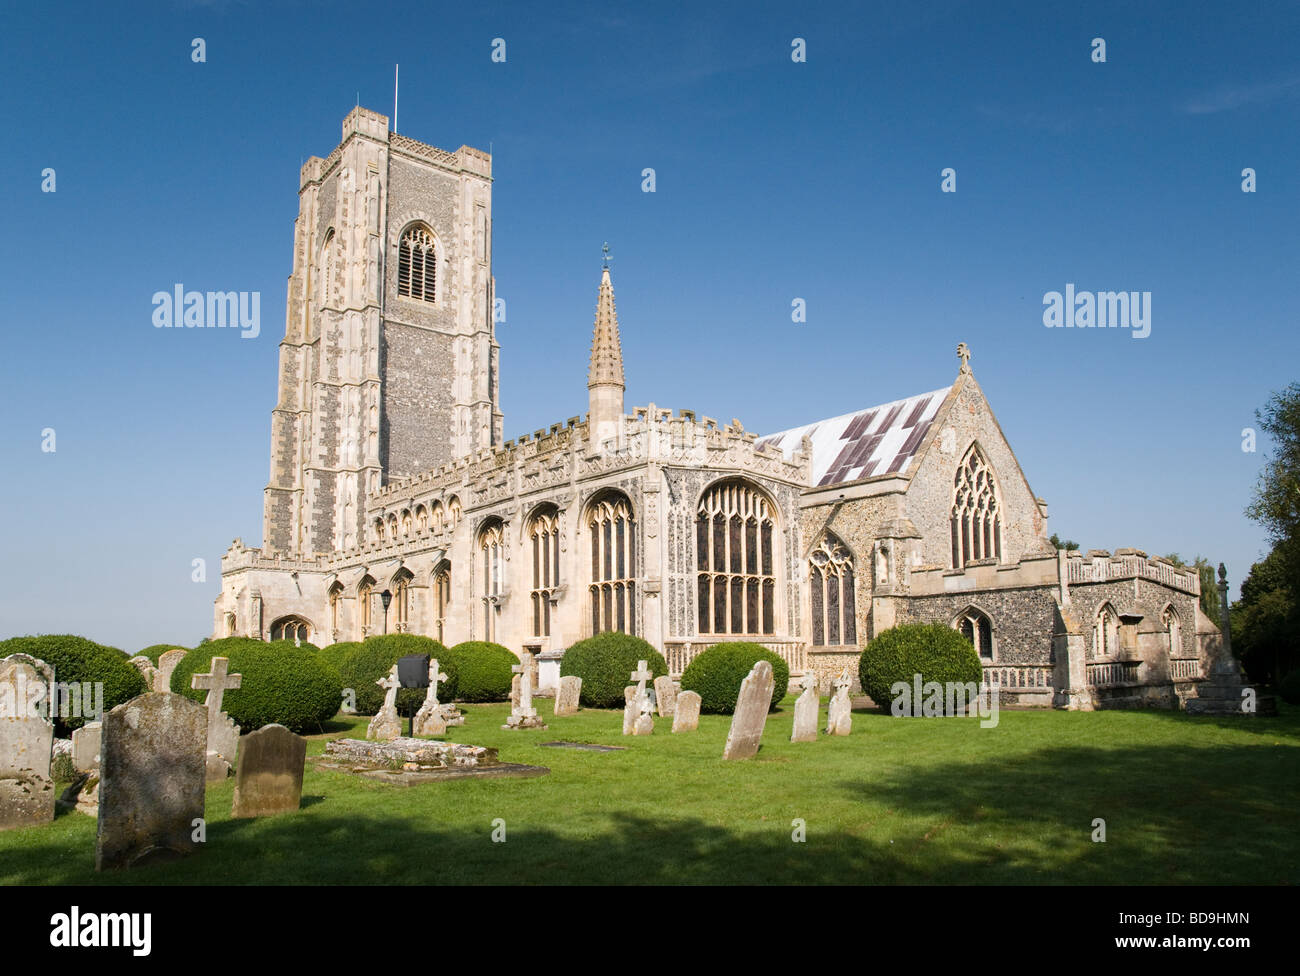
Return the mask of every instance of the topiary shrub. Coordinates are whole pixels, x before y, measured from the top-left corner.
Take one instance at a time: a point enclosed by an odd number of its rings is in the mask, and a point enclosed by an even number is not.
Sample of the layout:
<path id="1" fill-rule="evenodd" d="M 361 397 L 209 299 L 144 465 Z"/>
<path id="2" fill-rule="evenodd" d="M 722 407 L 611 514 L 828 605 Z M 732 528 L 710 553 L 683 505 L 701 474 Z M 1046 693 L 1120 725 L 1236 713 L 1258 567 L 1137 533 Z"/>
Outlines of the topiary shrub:
<path id="1" fill-rule="evenodd" d="M 867 644 L 859 658 L 859 677 L 863 691 L 880 707 L 888 709 L 893 702 L 892 685 L 901 681 L 912 687 L 915 675 L 920 675 L 922 684 L 933 681 L 945 685 L 949 682 L 981 684 L 982 668 L 972 643 L 956 630 L 941 623 L 922 624 L 914 623 L 896 626 L 881 633 Z"/>
<path id="2" fill-rule="evenodd" d="M 322 661 L 341 674 L 344 659 L 353 650 L 361 646 L 361 642 L 339 642 L 320 648 L 319 655 Z"/>
<path id="3" fill-rule="evenodd" d="M 568 648 L 561 662 L 561 676 L 576 676 L 582 679 L 580 698 L 583 706 L 594 708 L 622 708 L 624 704 L 624 688 L 632 683 L 629 678 L 640 660 L 646 660 L 655 677 L 668 675 L 668 666 L 663 656 L 649 643 L 635 636 L 613 631 L 599 634 L 581 641 Z"/>
<path id="4" fill-rule="evenodd" d="M 103 684 L 103 708 L 105 712 L 149 690 L 143 677 L 120 649 L 101 645 L 75 635 L 43 635 L 13 638 L 0 642 L 0 658 L 21 652 L 44 661 L 54 669 L 56 683 Z M 96 718 L 86 716 L 94 706 L 94 693 L 91 702 L 82 704 L 82 716 L 55 716 L 55 735 L 66 738 L 75 729 Z"/>
<path id="5" fill-rule="evenodd" d="M 387 674 L 400 657 L 416 654 L 425 654 L 442 660 L 449 660 L 447 647 L 433 638 L 409 634 L 393 634 L 370 637 L 344 655 L 339 671 L 344 688 L 351 688 L 355 693 L 357 714 L 362 715 L 375 715 L 382 705 L 386 693 L 375 683 Z M 400 689 L 397 696 L 399 715 L 407 715 L 422 704 L 426 696 L 426 689 Z M 440 684 L 440 700 L 451 701 L 456 693 L 455 667 L 448 666 L 441 669 L 450 677 L 448 681 Z"/>
<path id="6" fill-rule="evenodd" d="M 182 644 L 154 644 L 139 651 L 136 656 L 143 656 L 149 659 L 154 666 L 158 667 L 160 656 L 169 651 L 178 649 L 187 651 L 191 649 Z"/>
<path id="7" fill-rule="evenodd" d="M 1295 668 L 1286 674 L 1280 682 L 1278 688 L 1279 694 L 1285 702 L 1295 705 L 1300 705 L 1300 668 Z"/>
<path id="8" fill-rule="evenodd" d="M 466 702 L 498 702 L 510 699 L 513 676 L 512 668 L 520 663 L 520 659 L 501 644 L 479 641 L 467 641 L 456 645 L 447 651 L 447 666 L 442 669 L 450 676 L 454 674 L 454 698 Z M 447 685 L 441 685 L 439 695 L 439 700 L 451 700 L 451 696 L 444 697 L 442 690 Z"/>
<path id="9" fill-rule="evenodd" d="M 211 641 L 194 648 L 179 662 L 172 676 L 172 691 L 203 703 L 209 692 L 190 688 L 192 675 L 209 673 L 213 657 L 229 658 L 229 673 L 242 675 L 241 688 L 224 693 L 223 708 L 246 734 L 276 722 L 297 733 L 322 731 L 322 725 L 339 711 L 342 689 L 338 673 L 323 662 L 316 647 L 305 642 L 298 646 L 287 640 L 264 642 L 251 638 L 233 637 Z"/>
<path id="10" fill-rule="evenodd" d="M 743 680 L 759 660 L 767 660 L 773 665 L 774 685 L 770 709 L 774 710 L 787 692 L 789 677 L 789 665 L 774 652 L 756 643 L 736 641 L 719 643 L 701 653 L 688 664 L 681 677 L 681 689 L 698 692 L 701 697 L 701 712 L 717 714 L 733 714 Z"/>

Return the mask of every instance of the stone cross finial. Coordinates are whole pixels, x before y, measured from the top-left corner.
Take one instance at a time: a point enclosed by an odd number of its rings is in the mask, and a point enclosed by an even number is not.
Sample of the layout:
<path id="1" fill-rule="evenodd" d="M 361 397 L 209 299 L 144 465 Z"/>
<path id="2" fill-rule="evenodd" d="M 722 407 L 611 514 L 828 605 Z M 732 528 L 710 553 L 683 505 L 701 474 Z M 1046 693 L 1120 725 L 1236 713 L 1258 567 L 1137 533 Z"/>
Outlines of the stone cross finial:
<path id="1" fill-rule="evenodd" d="M 969 362 L 971 355 L 969 347 L 965 342 L 960 342 L 957 347 L 957 354 L 961 360 L 962 364 L 960 369 L 960 373 L 967 374 L 971 372 Z"/>
<path id="2" fill-rule="evenodd" d="M 210 716 L 219 715 L 222 711 L 223 699 L 225 690 L 236 690 L 242 686 L 242 674 L 228 674 L 228 657 L 214 657 L 211 662 L 211 673 L 201 675 L 197 674 L 191 676 L 191 689 L 196 690 L 208 690 L 206 704 Z"/>
<path id="3" fill-rule="evenodd" d="M 439 683 L 448 680 L 448 675 L 440 672 L 438 659 L 434 658 L 430 662 L 428 674 L 429 687 L 429 691 L 427 695 L 427 701 L 430 706 L 435 708 L 439 705 L 437 694 L 437 687 Z"/>
<path id="4" fill-rule="evenodd" d="M 386 693 L 383 708 L 387 709 L 391 708 L 395 710 L 396 706 L 396 697 L 400 684 L 397 665 L 393 665 L 386 677 L 376 680 L 376 684 L 385 689 Z"/>

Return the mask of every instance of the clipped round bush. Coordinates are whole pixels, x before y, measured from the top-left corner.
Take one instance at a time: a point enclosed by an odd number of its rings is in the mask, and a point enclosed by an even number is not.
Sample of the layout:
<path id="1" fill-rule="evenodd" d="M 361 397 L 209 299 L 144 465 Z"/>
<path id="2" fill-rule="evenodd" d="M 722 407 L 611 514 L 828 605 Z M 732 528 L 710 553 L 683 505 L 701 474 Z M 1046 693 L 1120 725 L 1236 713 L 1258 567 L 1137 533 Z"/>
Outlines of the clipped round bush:
<path id="1" fill-rule="evenodd" d="M 766 660 L 772 664 L 774 685 L 770 709 L 774 710 L 787 692 L 789 677 L 789 667 L 779 655 L 756 643 L 736 641 L 719 643 L 701 653 L 688 664 L 681 677 L 681 689 L 697 692 L 701 698 L 701 712 L 717 714 L 734 714 L 742 682 L 759 660 Z"/>
<path id="2" fill-rule="evenodd" d="M 455 700 L 467 702 L 498 702 L 510 699 L 513 675 L 512 668 L 519 664 L 519 658 L 502 645 L 481 641 L 468 641 L 455 645 L 446 652 L 447 665 L 441 669 L 453 678 Z M 444 697 L 442 684 L 439 694 L 439 700 L 452 700 L 450 695 Z"/>
<path id="3" fill-rule="evenodd" d="M 899 681 L 913 687 L 915 675 L 920 675 L 922 684 L 933 681 L 945 685 L 949 682 L 980 684 L 982 677 L 982 668 L 972 643 L 956 630 L 941 623 L 921 624 L 898 625 L 878 635 L 867 644 L 859 658 L 859 677 L 863 691 L 880 707 L 888 709 L 893 701 L 892 687 Z"/>
<path id="4" fill-rule="evenodd" d="M 633 683 L 629 677 L 641 660 L 646 660 L 648 667 L 655 677 L 668 675 L 668 666 L 663 656 L 647 641 L 631 635 L 612 631 L 599 634 L 581 641 L 568 648 L 561 662 L 561 676 L 576 676 L 582 679 L 580 698 L 583 706 L 594 708 L 622 708 L 624 704 L 624 688 Z"/>
<path id="5" fill-rule="evenodd" d="M 347 655 L 357 648 L 361 646 L 361 642 L 338 642 L 319 649 L 319 655 L 322 661 L 341 674 L 343 663 Z"/>
<path id="6" fill-rule="evenodd" d="M 454 666 L 443 666 L 442 661 L 448 660 L 447 647 L 433 638 L 409 634 L 391 634 L 371 637 L 345 654 L 339 670 L 344 689 L 349 688 L 355 692 L 357 714 L 362 715 L 375 715 L 383 704 L 385 693 L 376 682 L 386 675 L 402 656 L 425 654 L 439 659 L 441 670 L 449 676 L 449 680 L 440 685 L 439 701 L 451 701 L 457 692 Z M 427 695 L 424 688 L 399 689 L 397 700 L 399 714 L 404 716 L 419 708 Z"/>
<path id="7" fill-rule="evenodd" d="M 42 635 L 13 638 L 0 642 L 0 658 L 19 653 L 24 653 L 48 663 L 54 670 L 56 684 L 76 683 L 83 688 L 103 682 L 103 708 L 105 712 L 149 690 L 143 677 L 120 649 L 98 644 L 75 635 Z M 90 703 L 82 701 L 81 716 L 59 715 L 55 721 L 55 734 L 60 737 L 67 737 L 71 731 L 98 717 L 89 715 L 95 705 L 96 696 L 92 691 Z"/>
<path id="8" fill-rule="evenodd" d="M 241 688 L 224 692 L 223 708 L 245 734 L 275 722 L 297 733 L 322 731 L 322 725 L 336 714 L 341 704 L 341 685 L 338 673 L 320 660 L 318 649 L 305 642 L 297 646 L 289 640 L 266 642 L 251 638 L 233 637 L 211 641 L 194 648 L 179 662 L 172 676 L 171 690 L 201 703 L 206 701 L 208 691 L 190 688 L 192 675 L 209 673 L 213 657 L 229 658 L 228 673 L 242 675 Z"/>
<path id="9" fill-rule="evenodd" d="M 155 644 L 138 651 L 136 656 L 142 656 L 148 658 L 155 667 L 158 666 L 160 657 L 163 654 L 176 649 L 188 651 L 190 648 L 180 644 Z"/>
<path id="10" fill-rule="evenodd" d="M 1300 705 L 1300 668 L 1294 668 L 1283 677 L 1278 686 L 1279 693 L 1285 702 L 1295 705 Z"/>

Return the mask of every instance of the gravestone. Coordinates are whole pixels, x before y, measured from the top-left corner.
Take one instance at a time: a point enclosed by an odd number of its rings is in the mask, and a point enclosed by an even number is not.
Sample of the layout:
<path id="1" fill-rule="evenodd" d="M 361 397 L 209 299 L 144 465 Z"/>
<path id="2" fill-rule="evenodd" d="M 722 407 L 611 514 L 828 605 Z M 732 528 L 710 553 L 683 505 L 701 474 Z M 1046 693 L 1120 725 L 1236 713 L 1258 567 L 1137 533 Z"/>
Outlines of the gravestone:
<path id="1" fill-rule="evenodd" d="M 818 733 L 819 700 L 815 673 L 810 669 L 803 675 L 803 690 L 796 701 L 791 742 L 801 742 L 816 741 Z"/>
<path id="2" fill-rule="evenodd" d="M 96 860 L 96 870 L 126 867 L 193 853 L 196 848 L 195 823 L 204 817 L 207 711 L 204 706 L 173 693 L 148 693 L 110 710 L 103 718 Z"/>
<path id="3" fill-rule="evenodd" d="M 401 736 L 401 723 L 397 712 L 396 697 L 400 683 L 397 673 L 397 666 L 393 665 L 386 677 L 376 680 L 376 684 L 385 689 L 385 699 L 378 713 L 371 719 L 367 729 L 367 739 L 374 741 L 389 741 Z"/>
<path id="4" fill-rule="evenodd" d="M 97 817 L 98 811 L 102 732 L 102 721 L 89 723 L 73 731 L 71 740 L 72 744 L 71 757 L 74 767 L 82 775 L 65 790 L 59 801 L 60 805 L 73 805 L 78 812 Z"/>
<path id="5" fill-rule="evenodd" d="M 448 680 L 448 675 L 440 671 L 438 659 L 430 659 L 428 667 L 428 684 L 425 700 L 415 717 L 413 731 L 415 736 L 440 736 L 446 733 L 447 723 L 437 696 L 438 683 Z"/>
<path id="6" fill-rule="evenodd" d="M 834 692 L 829 704 L 826 734 L 831 735 L 847 736 L 851 733 L 852 716 L 849 692 L 852 683 L 847 668 L 832 683 Z"/>
<path id="7" fill-rule="evenodd" d="M 510 699 L 511 707 L 513 711 L 519 707 L 521 702 L 521 675 L 517 673 L 512 676 Z"/>
<path id="8" fill-rule="evenodd" d="M 138 655 L 129 659 L 128 663 L 132 664 L 136 668 L 143 678 L 145 682 L 146 689 L 153 691 L 157 670 L 152 661 L 147 657 Z"/>
<path id="9" fill-rule="evenodd" d="M 536 661 L 531 653 L 524 651 L 520 665 L 513 666 L 512 670 L 518 679 L 519 699 L 502 729 L 543 729 L 547 728 L 538 715 L 536 708 L 532 705 L 532 695 L 535 683 L 534 673 L 536 666 Z"/>
<path id="10" fill-rule="evenodd" d="M 232 806 L 232 818 L 260 817 L 297 810 L 300 806 L 306 750 L 306 739 L 277 724 L 271 724 L 243 737 L 240 743 L 240 758 Z"/>
<path id="11" fill-rule="evenodd" d="M 153 690 L 157 692 L 171 692 L 171 677 L 177 666 L 187 653 L 184 649 L 173 649 L 160 655 L 158 668 L 154 680 Z"/>
<path id="12" fill-rule="evenodd" d="M 55 805 L 54 785 L 50 772 L 54 725 L 38 714 L 0 716 L 0 830 L 39 825 L 53 821 Z M 24 672 L 23 684 L 28 679 Z"/>
<path id="13" fill-rule="evenodd" d="M 649 695 L 642 695 L 639 704 L 639 713 L 635 721 L 632 734 L 637 736 L 653 734 L 654 730 L 654 711 Z"/>
<path id="14" fill-rule="evenodd" d="M 701 696 L 695 691 L 683 691 L 676 696 L 672 732 L 697 731 L 701 705 Z"/>
<path id="15" fill-rule="evenodd" d="M 566 716 L 575 714 L 579 710 L 582 679 L 577 676 L 565 676 L 560 678 L 554 702 L 554 715 L 559 716 Z"/>
<path id="16" fill-rule="evenodd" d="M 215 657 L 211 659 L 210 672 L 206 674 L 195 674 L 191 676 L 191 689 L 196 690 L 207 690 L 206 705 L 208 717 L 206 748 L 207 777 L 209 781 L 218 781 L 226 778 L 235 762 L 239 739 L 239 728 L 222 709 L 225 691 L 239 689 L 242 685 L 242 674 L 228 674 L 229 658 Z"/>
<path id="17" fill-rule="evenodd" d="M 655 696 L 658 708 L 659 717 L 668 717 L 673 715 L 676 696 L 676 686 L 671 677 L 665 675 L 655 679 L 654 684 Z"/>
<path id="18" fill-rule="evenodd" d="M 723 755 L 723 759 L 743 759 L 753 757 L 758 751 L 774 689 L 774 676 L 771 663 L 761 659 L 753 667 L 742 683 Z"/>
<path id="19" fill-rule="evenodd" d="M 633 734 L 636 720 L 639 714 L 639 704 L 636 686 L 627 686 L 624 691 L 625 697 L 625 707 L 623 715 L 623 730 L 622 734 L 627 735 Z"/>
<path id="20" fill-rule="evenodd" d="M 16 653 L 0 660 L 0 717 L 31 717 L 50 718 L 50 707 L 54 690 L 54 669 L 45 662 L 24 653 Z"/>

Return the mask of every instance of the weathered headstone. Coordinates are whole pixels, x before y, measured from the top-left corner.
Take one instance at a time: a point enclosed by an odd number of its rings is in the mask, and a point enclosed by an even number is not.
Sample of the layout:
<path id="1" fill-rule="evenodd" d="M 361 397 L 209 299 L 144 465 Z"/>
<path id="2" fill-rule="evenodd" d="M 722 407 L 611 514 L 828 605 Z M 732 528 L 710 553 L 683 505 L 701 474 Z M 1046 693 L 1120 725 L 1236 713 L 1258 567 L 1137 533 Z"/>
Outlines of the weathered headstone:
<path id="1" fill-rule="evenodd" d="M 819 700 L 815 673 L 810 669 L 803 675 L 803 690 L 795 703 L 793 727 L 791 742 L 801 742 L 816 741 L 818 733 Z"/>
<path id="2" fill-rule="evenodd" d="M 60 805 L 74 805 L 78 812 L 97 817 L 98 811 L 102 732 L 102 722 L 91 722 L 72 732 L 72 749 L 71 756 L 74 768 L 82 775 L 68 787 L 59 801 Z"/>
<path id="3" fill-rule="evenodd" d="M 45 662 L 24 653 L 19 653 L 0 659 L 0 717 L 37 717 L 50 719 L 50 708 L 54 693 L 54 669 Z"/>
<path id="4" fill-rule="evenodd" d="M 574 714 L 579 710 L 582 679 L 577 676 L 564 676 L 560 678 L 554 702 L 554 715 L 559 716 L 566 716 Z"/>
<path id="5" fill-rule="evenodd" d="M 774 689 L 774 676 L 771 663 L 761 659 L 753 667 L 742 683 L 723 755 L 723 759 L 743 759 L 753 757 L 758 751 Z"/>
<path id="6" fill-rule="evenodd" d="M 239 728 L 222 709 L 225 691 L 239 689 L 242 685 L 242 674 L 228 674 L 229 658 L 215 656 L 211 661 L 211 671 L 206 674 L 195 674 L 191 676 L 191 689 L 196 690 L 207 690 L 206 703 L 208 718 L 206 753 L 207 777 L 209 781 L 218 781 L 226 778 L 235 762 L 239 740 Z"/>
<path id="7" fill-rule="evenodd" d="M 851 701 L 849 697 L 849 690 L 852 684 L 847 668 L 832 684 L 834 691 L 829 703 L 826 734 L 833 735 L 846 736 L 850 734 L 852 721 Z"/>
<path id="8" fill-rule="evenodd" d="M 39 825 L 53 821 L 55 805 L 54 785 L 50 772 L 54 725 L 41 716 L 30 713 L 26 715 L 7 715 L 0 718 L 0 830 Z"/>
<path id="9" fill-rule="evenodd" d="M 659 717 L 668 717 L 674 715 L 674 707 L 677 693 L 675 684 L 670 676 L 665 675 L 654 679 L 654 685 L 655 695 Z"/>
<path id="10" fill-rule="evenodd" d="M 277 724 L 271 724 L 243 737 L 240 743 L 240 758 L 232 806 L 232 816 L 238 818 L 257 817 L 297 810 L 300 806 L 306 750 L 306 739 Z"/>
<path id="11" fill-rule="evenodd" d="M 396 697 L 400 683 L 397 673 L 397 666 L 393 665 L 386 677 L 376 680 L 376 684 L 385 689 L 385 699 L 378 713 L 371 719 L 367 729 L 367 739 L 375 741 L 388 741 L 401 736 L 401 723 L 397 712 Z"/>
<path id="12" fill-rule="evenodd" d="M 437 694 L 438 683 L 448 679 L 448 675 L 439 671 L 439 661 L 435 658 L 430 661 L 428 671 L 428 687 L 425 700 L 415 717 L 413 731 L 416 736 L 440 736 L 445 734 L 447 726 Z"/>
<path id="13" fill-rule="evenodd" d="M 536 662 L 532 654 L 525 650 L 520 664 L 512 668 L 518 680 L 519 700 L 514 706 L 506 724 L 501 727 L 507 729 L 543 729 L 547 728 L 538 715 L 536 708 L 532 705 L 532 695 L 535 683 L 534 676 Z"/>
<path id="14" fill-rule="evenodd" d="M 642 695 L 639 704 L 639 713 L 635 721 L 633 729 L 633 735 L 648 735 L 654 733 L 654 711 L 649 695 Z"/>
<path id="15" fill-rule="evenodd" d="M 138 655 L 129 659 L 128 663 L 132 664 L 138 671 L 144 679 L 147 690 L 153 690 L 157 672 L 156 668 L 150 659 L 142 655 Z"/>
<path id="16" fill-rule="evenodd" d="M 160 655 L 158 667 L 154 680 L 153 690 L 159 692 L 171 692 L 171 677 L 177 666 L 187 653 L 184 649 L 173 649 Z"/>
<path id="17" fill-rule="evenodd" d="M 207 710 L 200 704 L 173 693 L 148 693 L 110 710 L 103 718 L 96 865 L 97 870 L 125 867 L 194 852 L 197 845 L 196 828 L 204 815 Z"/>
<path id="18" fill-rule="evenodd" d="M 701 705 L 701 696 L 695 691 L 682 691 L 676 697 L 672 730 L 674 732 L 697 731 Z"/>
<path id="19" fill-rule="evenodd" d="M 623 717 L 623 730 L 622 734 L 627 735 L 633 734 L 636 720 L 639 714 L 639 701 L 636 686 L 627 686 L 624 691 L 625 697 L 625 707 Z"/>

